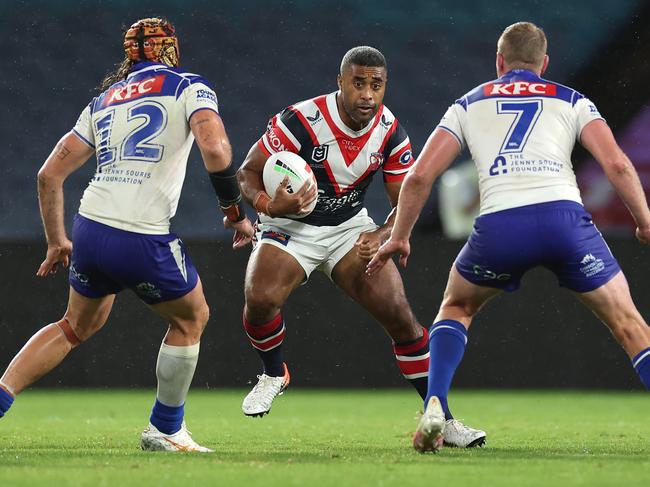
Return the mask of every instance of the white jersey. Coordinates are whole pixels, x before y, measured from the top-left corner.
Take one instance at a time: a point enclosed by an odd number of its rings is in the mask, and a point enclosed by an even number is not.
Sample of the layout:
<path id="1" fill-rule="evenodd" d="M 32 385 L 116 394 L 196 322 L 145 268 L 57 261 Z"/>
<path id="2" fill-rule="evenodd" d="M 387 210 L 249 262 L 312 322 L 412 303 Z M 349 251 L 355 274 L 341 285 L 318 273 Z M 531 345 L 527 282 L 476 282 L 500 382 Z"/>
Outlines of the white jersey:
<path id="1" fill-rule="evenodd" d="M 126 80 L 114 84 L 91 102 L 82 112 L 73 130 L 78 136 L 96 151 L 97 169 L 82 198 L 79 213 L 85 217 L 119 229 L 147 234 L 169 234 L 170 219 L 175 215 L 185 175 L 187 161 L 194 138 L 189 126 L 189 120 L 193 113 L 204 108 L 218 112 L 217 97 L 205 78 L 157 63 L 143 62 L 137 64 Z"/>
<path id="2" fill-rule="evenodd" d="M 537 203 L 561 200 L 568 200 L 582 203 L 571 161 L 572 150 L 584 127 L 591 121 L 602 118 L 594 104 L 575 90 L 541 78 L 528 70 L 513 70 L 498 79 L 479 86 L 458 100 L 447 110 L 438 127 L 454 134 L 462 148 L 467 145 L 478 170 L 481 205 L 480 213 L 484 214 Z"/>

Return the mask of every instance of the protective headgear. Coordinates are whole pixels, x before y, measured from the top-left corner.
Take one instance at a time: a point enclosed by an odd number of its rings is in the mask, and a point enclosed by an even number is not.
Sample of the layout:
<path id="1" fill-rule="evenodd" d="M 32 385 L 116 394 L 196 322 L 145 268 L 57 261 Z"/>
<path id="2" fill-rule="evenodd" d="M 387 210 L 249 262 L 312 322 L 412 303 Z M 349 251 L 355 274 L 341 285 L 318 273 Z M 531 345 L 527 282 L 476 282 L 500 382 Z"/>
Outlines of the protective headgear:
<path id="1" fill-rule="evenodd" d="M 163 19 L 157 18 L 146 18 L 137 21 L 129 28 L 125 35 L 123 46 L 126 54 L 129 59 L 133 61 L 147 61 L 158 62 L 175 67 L 179 65 L 179 49 L 174 26 L 169 22 Z"/>

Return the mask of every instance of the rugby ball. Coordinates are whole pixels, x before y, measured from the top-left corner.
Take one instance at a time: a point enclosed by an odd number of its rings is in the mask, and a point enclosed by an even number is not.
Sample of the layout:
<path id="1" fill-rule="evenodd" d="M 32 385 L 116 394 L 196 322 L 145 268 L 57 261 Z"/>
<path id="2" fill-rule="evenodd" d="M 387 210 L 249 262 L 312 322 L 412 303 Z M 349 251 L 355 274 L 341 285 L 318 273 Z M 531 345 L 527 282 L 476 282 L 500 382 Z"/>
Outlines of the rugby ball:
<path id="1" fill-rule="evenodd" d="M 266 162 L 263 171 L 263 181 L 265 189 L 268 195 L 273 198 L 278 187 L 285 177 L 289 177 L 289 183 L 287 187 L 287 191 L 292 194 L 299 190 L 309 180 L 313 186 L 317 186 L 317 182 L 310 166 L 303 158 L 296 154 L 288 151 L 281 151 L 270 156 Z M 305 209 L 305 213 L 300 215 L 290 214 L 285 216 L 292 218 L 303 218 L 312 212 L 317 202 L 317 198 Z"/>

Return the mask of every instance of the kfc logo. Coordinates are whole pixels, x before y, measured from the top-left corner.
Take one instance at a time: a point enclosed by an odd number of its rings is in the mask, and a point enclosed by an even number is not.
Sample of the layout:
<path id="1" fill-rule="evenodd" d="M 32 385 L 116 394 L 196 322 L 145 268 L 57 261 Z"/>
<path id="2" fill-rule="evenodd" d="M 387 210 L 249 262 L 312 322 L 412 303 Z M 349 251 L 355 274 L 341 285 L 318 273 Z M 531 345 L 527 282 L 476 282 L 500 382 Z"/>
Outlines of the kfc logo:
<path id="1" fill-rule="evenodd" d="M 147 95 L 161 92 L 166 76 L 164 75 L 159 75 L 140 81 L 129 83 L 123 86 L 114 88 L 107 93 L 104 99 L 103 106 L 109 106 L 113 104 L 134 100 Z"/>
<path id="2" fill-rule="evenodd" d="M 484 96 L 533 96 L 537 95 L 556 96 L 556 85 L 543 83 L 533 83 L 522 81 L 509 83 L 490 83 L 484 86 L 483 91 Z"/>

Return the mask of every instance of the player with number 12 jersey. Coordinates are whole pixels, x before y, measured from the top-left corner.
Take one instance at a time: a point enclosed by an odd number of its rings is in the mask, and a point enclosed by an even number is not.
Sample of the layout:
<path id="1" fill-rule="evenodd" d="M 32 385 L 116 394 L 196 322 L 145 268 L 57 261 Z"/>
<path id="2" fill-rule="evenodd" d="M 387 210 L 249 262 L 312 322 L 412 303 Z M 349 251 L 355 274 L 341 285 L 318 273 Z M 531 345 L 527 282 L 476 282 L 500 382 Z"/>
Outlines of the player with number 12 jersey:
<path id="1" fill-rule="evenodd" d="M 216 96 L 206 80 L 179 68 L 179 48 L 174 26 L 165 18 L 145 18 L 137 21 L 127 31 L 123 40 L 125 57 L 118 69 L 103 81 L 100 94 L 84 109 L 73 129 L 61 139 L 39 172 L 39 202 L 48 244 L 47 256 L 36 274 L 42 277 L 55 273 L 59 263 L 70 267 L 68 307 L 63 318 L 44 327 L 31 338 L 11 363 L 0 380 L 0 418 L 8 411 L 15 395 L 60 363 L 68 353 L 103 327 L 112 309 L 116 294 L 129 288 L 169 325 L 159 351 L 156 367 L 158 386 L 149 424 L 140 437 L 143 450 L 210 452 L 191 438 L 184 421 L 184 405 L 199 356 L 200 338 L 210 315 L 198 274 L 179 238 L 169 231 L 170 219 L 176 211 L 191 146 L 196 141 L 225 217 L 223 225 L 236 231 L 235 248 L 250 240 L 254 229 L 241 208 L 241 198 L 232 161 L 232 151 L 219 114 Z M 63 215 L 63 183 L 69 174 L 83 165 L 94 154 L 97 160 L 96 172 L 85 192 L 74 222 L 71 242 L 67 237 Z"/>
<path id="2" fill-rule="evenodd" d="M 175 214 L 185 174 L 187 159 L 193 143 L 188 121 L 195 112 L 204 109 L 218 112 L 217 98 L 208 81 L 182 69 L 147 61 L 139 63 L 126 79 L 112 86 L 98 96 L 84 109 L 73 130 L 97 152 L 97 170 L 82 198 L 79 213 L 88 218 L 120 229 L 149 234 L 168 233 L 170 219 Z"/>

